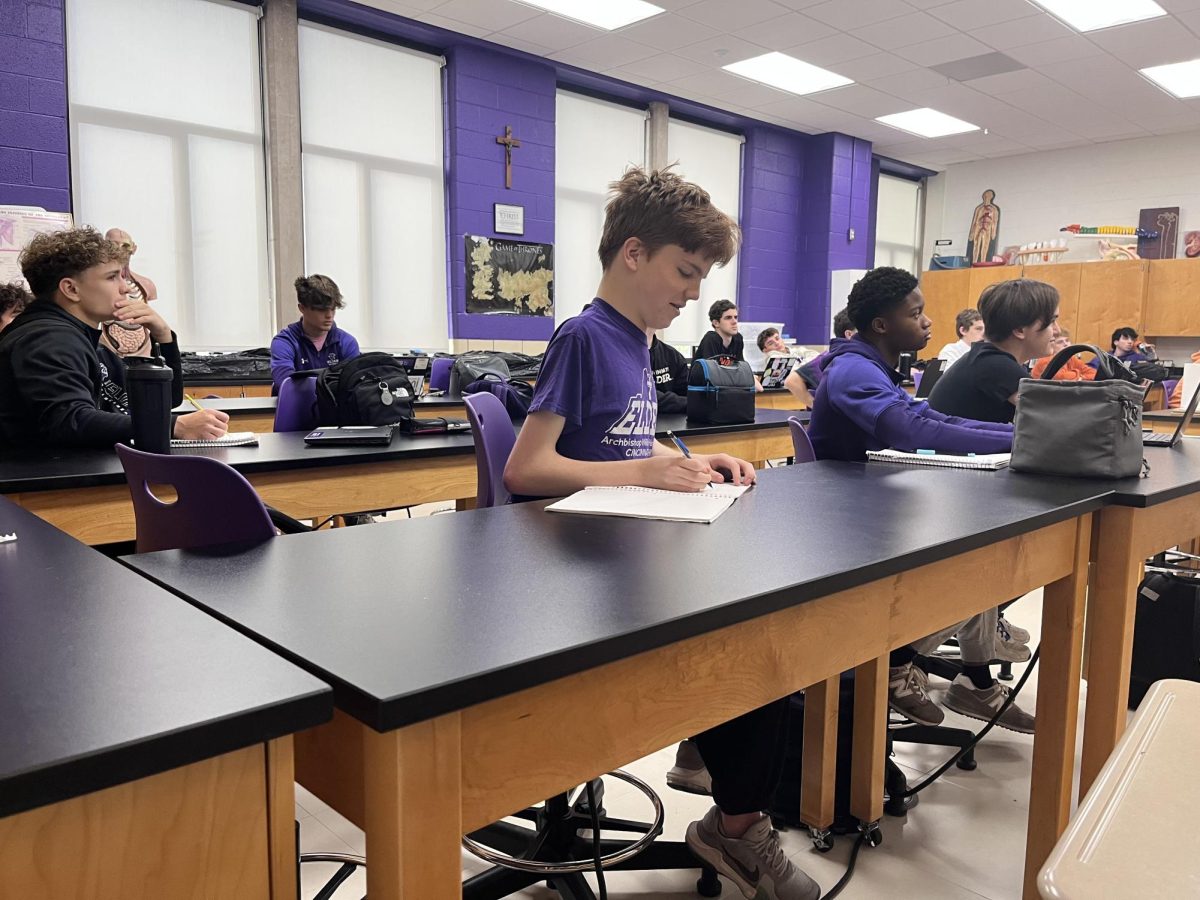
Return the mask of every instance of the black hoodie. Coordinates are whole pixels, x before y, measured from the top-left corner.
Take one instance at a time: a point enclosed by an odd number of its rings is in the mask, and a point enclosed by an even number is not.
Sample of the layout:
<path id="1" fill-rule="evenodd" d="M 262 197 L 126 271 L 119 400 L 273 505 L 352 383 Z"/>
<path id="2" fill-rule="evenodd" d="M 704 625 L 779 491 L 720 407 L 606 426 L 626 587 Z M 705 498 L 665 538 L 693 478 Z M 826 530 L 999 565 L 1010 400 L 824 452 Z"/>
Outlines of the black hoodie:
<path id="1" fill-rule="evenodd" d="M 656 387 L 658 409 L 660 413 L 679 413 L 687 410 L 688 367 L 681 353 L 673 347 L 654 336 L 650 349 L 651 366 Z"/>
<path id="2" fill-rule="evenodd" d="M 128 414 L 117 412 L 101 391 L 104 374 L 118 385 L 124 386 L 124 366 L 113 353 L 98 350 L 99 332 L 52 302 L 34 302 L 0 334 L 0 450 L 48 447 L 108 447 L 132 438 L 132 424 Z M 172 334 L 172 342 L 161 346 L 162 356 L 175 373 L 173 385 L 174 404 L 182 403 L 182 379 L 178 347 Z"/>

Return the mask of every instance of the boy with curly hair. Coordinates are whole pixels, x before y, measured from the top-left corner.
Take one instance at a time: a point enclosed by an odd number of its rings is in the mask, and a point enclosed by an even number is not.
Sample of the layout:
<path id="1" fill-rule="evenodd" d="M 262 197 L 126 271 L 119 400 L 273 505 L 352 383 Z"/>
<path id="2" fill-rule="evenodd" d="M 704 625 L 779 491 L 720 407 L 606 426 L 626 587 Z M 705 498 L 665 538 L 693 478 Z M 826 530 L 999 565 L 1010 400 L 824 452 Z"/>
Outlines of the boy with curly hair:
<path id="1" fill-rule="evenodd" d="M 114 354 L 98 349 L 101 323 L 114 320 L 145 326 L 176 375 L 174 386 L 176 406 L 183 399 L 177 338 L 162 317 L 144 302 L 132 301 L 122 271 L 127 261 L 127 251 L 89 227 L 37 235 L 20 254 L 20 266 L 35 300 L 0 336 L 0 448 L 35 448 L 59 446 L 106 447 L 133 439 L 133 432 L 124 385 L 124 367 Z M 173 437 L 184 439 L 212 439 L 225 434 L 228 415 L 213 409 L 178 416 L 173 423 Z"/>

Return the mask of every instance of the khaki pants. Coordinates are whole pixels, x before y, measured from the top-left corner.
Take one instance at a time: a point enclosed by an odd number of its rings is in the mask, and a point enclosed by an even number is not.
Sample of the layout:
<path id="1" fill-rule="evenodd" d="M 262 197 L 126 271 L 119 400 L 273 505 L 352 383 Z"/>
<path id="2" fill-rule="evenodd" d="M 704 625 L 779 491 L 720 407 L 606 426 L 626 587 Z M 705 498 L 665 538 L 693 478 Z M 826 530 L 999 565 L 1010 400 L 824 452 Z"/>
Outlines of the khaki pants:
<path id="1" fill-rule="evenodd" d="M 967 665 L 986 665 L 995 658 L 995 647 L 997 636 L 998 610 L 993 607 L 978 615 L 929 636 L 913 642 L 911 646 L 921 655 L 930 655 L 949 637 L 956 636 L 959 643 L 960 653 L 963 663 Z"/>

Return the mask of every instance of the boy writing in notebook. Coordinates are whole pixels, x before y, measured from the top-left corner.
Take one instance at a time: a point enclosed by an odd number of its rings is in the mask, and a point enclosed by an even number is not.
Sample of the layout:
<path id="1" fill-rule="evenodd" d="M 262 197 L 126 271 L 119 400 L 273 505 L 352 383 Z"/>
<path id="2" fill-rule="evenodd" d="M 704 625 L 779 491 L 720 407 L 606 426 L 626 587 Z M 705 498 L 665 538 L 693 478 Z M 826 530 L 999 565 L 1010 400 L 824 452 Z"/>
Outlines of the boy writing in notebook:
<path id="1" fill-rule="evenodd" d="M 920 449 L 955 454 L 1008 452 L 1012 444 L 1012 424 L 979 421 L 945 415 L 930 408 L 928 403 L 910 398 L 900 386 L 901 377 L 897 370 L 901 352 L 920 352 L 929 341 L 932 322 L 924 314 L 924 302 L 916 278 L 906 271 L 883 266 L 869 272 L 851 289 L 847 312 L 858 334 L 832 349 L 824 362 L 822 380 L 816 396 L 809 432 L 818 459 L 863 460 L 867 451 L 892 447 L 909 451 Z M 921 724 L 937 725 L 944 715 L 928 696 L 924 673 L 911 665 L 916 654 L 931 652 L 948 636 L 957 633 L 965 671 L 952 685 L 944 704 L 960 713 L 979 717 L 983 710 L 995 711 L 1006 698 L 1008 689 L 992 681 L 989 665 L 994 658 L 1020 662 L 1029 658 L 1028 649 L 998 632 L 997 612 L 994 608 L 939 633 L 891 652 L 888 702 L 892 709 Z M 1033 731 L 1033 718 L 1013 703 L 999 721 L 1000 726 L 1027 733 Z"/>
<path id="2" fill-rule="evenodd" d="M 648 347 L 652 330 L 668 326 L 699 293 L 700 283 L 714 264 L 725 265 L 736 251 L 739 234 L 736 224 L 713 205 L 707 193 L 668 170 L 649 172 L 634 168 L 612 186 L 599 252 L 604 272 L 594 301 L 578 316 L 564 323 L 548 346 L 530 410 L 505 469 L 505 484 L 514 495 L 529 497 L 561 496 L 591 485 L 636 485 L 678 491 L 701 491 L 710 482 L 752 483 L 755 474 L 748 462 L 723 454 L 685 456 L 655 440 L 657 408 Z M 787 708 L 781 699 L 694 737 L 711 777 L 716 806 L 687 829 L 689 847 L 737 885 L 745 897 L 767 900 L 817 900 L 819 886 L 787 859 L 769 819 L 763 815 L 779 778 Z"/>

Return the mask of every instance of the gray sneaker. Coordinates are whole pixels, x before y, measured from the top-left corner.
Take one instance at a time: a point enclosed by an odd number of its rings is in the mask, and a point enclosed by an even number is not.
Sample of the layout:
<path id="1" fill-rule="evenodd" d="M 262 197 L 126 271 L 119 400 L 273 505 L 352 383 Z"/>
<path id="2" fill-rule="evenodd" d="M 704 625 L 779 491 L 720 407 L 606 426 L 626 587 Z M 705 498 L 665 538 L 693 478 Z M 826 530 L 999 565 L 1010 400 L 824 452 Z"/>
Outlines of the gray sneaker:
<path id="1" fill-rule="evenodd" d="M 943 700 L 944 705 L 949 709 L 962 715 L 984 721 L 990 721 L 1006 700 L 1011 692 L 1008 687 L 997 682 L 989 688 L 981 690 L 976 688 L 967 676 L 959 675 L 953 681 Z M 1035 717 L 1013 703 L 996 724 L 1002 727 L 1015 732 L 1030 734 L 1034 733 Z"/>
<path id="2" fill-rule="evenodd" d="M 691 740 L 684 740 L 677 747 L 675 765 L 666 773 L 666 782 L 670 788 L 694 794 L 712 796 L 712 780 L 695 743 Z"/>
<path id="3" fill-rule="evenodd" d="M 930 726 L 940 725 L 944 719 L 944 713 L 929 697 L 927 675 L 923 670 L 910 664 L 889 668 L 888 697 L 889 707 L 897 713 L 915 723 Z"/>
<path id="4" fill-rule="evenodd" d="M 821 893 L 819 885 L 786 857 L 780 845 L 778 832 L 771 827 L 770 819 L 764 816 L 740 838 L 729 838 L 720 829 L 720 810 L 714 805 L 702 819 L 689 824 L 686 834 L 686 842 L 693 853 L 733 883 L 748 900 L 818 900 Z"/>
<path id="5" fill-rule="evenodd" d="M 998 629 L 1002 634 L 1006 633 L 1009 638 L 1020 643 L 1028 643 L 1031 637 L 1031 632 L 1012 623 L 1001 613 L 998 618 Z"/>
<path id="6" fill-rule="evenodd" d="M 995 645 L 995 660 L 1019 663 L 1028 661 L 1032 654 L 1027 644 L 1019 641 L 1008 632 L 1003 626 L 998 624 Z"/>

